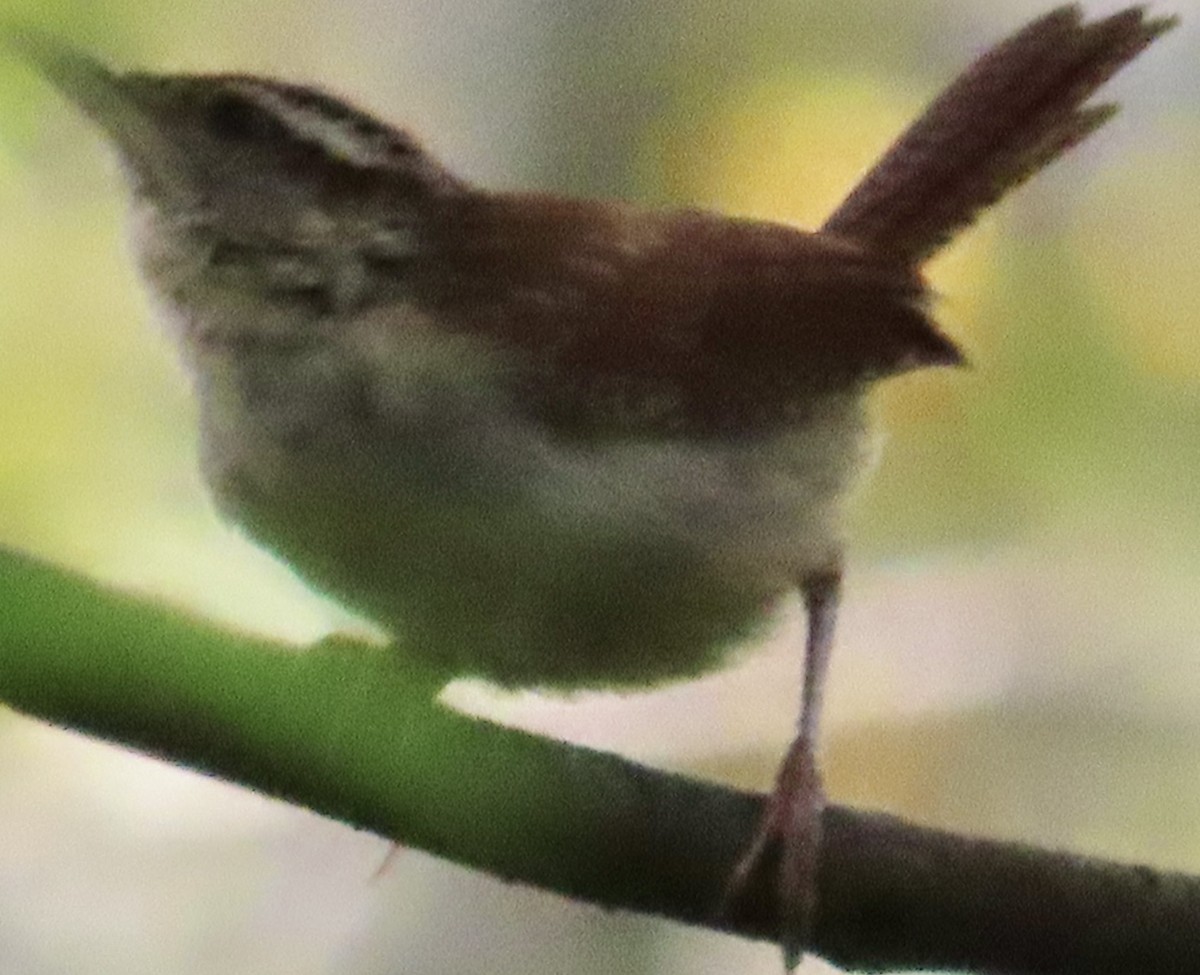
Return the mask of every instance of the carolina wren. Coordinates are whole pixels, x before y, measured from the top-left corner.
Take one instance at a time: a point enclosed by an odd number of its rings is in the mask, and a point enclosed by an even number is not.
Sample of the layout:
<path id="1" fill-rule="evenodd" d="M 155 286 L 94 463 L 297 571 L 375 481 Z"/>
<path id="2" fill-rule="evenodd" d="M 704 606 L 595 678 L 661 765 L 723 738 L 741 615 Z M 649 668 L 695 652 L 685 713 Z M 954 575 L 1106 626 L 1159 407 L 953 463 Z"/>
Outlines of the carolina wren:
<path id="1" fill-rule="evenodd" d="M 1083 104 L 1104 81 L 1174 23 L 1134 8 L 1088 24 L 1071 5 L 1047 14 L 981 57 L 925 111 L 817 232 L 693 211 L 653 212 L 618 203 L 486 192 L 454 176 L 407 133 L 316 89 L 248 75 L 119 74 L 53 40 L 23 32 L 16 46 L 102 129 L 117 149 L 133 190 L 137 260 L 179 343 L 200 401 L 202 472 L 222 511 L 314 584 L 387 627 L 408 652 L 443 665 L 446 673 L 539 687 L 640 686 L 711 669 L 764 625 L 778 596 L 799 587 L 809 614 L 800 726 L 761 828 L 731 884 L 736 891 L 761 864 L 775 865 L 786 960 L 797 962 L 814 921 L 822 791 L 813 753 L 841 574 L 838 502 L 868 454 L 863 399 L 872 382 L 918 367 L 959 363 L 961 354 L 931 319 L 920 266 L 983 209 L 1111 118 L 1114 106 Z"/>

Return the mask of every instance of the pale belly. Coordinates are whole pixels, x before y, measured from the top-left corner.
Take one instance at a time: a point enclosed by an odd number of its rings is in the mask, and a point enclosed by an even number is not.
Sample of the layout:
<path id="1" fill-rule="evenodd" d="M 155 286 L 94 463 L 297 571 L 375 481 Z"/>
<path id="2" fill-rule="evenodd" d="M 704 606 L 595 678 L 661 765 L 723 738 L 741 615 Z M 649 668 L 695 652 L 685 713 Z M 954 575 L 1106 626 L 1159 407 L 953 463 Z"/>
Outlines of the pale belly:
<path id="1" fill-rule="evenodd" d="M 411 653 L 455 676 L 478 675 L 509 685 L 570 687 L 642 684 L 688 676 L 714 667 L 768 623 L 777 598 L 805 577 L 835 565 L 840 551 L 836 504 L 863 460 L 862 398 L 849 393 L 817 403 L 805 423 L 787 434 L 748 442 L 661 440 L 651 443 L 562 444 L 515 415 L 487 391 L 487 379 L 452 361 L 382 370 L 327 348 L 285 357 L 193 362 L 201 404 L 204 473 L 223 511 L 316 587 L 384 626 Z"/>
<path id="2" fill-rule="evenodd" d="M 504 443 L 486 442 L 469 429 L 452 436 L 442 429 L 437 436 L 398 436 L 345 450 L 303 449 L 270 472 L 251 464 L 226 463 L 208 473 L 221 506 L 253 536 L 283 557 L 313 585 L 382 624 L 411 652 L 455 675 L 475 675 L 521 687 L 641 684 L 685 676 L 712 668 L 769 620 L 776 598 L 811 572 L 832 566 L 839 556 L 835 504 L 852 470 L 810 465 L 813 440 L 829 433 L 809 430 L 784 441 L 741 447 L 661 444 L 580 450 L 538 445 L 528 437 L 518 450 L 509 430 Z"/>

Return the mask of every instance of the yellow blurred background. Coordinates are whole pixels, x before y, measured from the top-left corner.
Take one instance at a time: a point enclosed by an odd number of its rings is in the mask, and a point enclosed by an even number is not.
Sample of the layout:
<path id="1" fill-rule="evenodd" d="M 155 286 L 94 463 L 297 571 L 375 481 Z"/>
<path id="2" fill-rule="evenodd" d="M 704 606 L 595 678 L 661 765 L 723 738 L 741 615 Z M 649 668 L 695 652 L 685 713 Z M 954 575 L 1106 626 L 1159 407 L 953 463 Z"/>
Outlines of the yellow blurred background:
<path id="1" fill-rule="evenodd" d="M 848 588 L 828 708 L 828 784 L 834 800 L 891 810 L 927 823 L 1200 873 L 1200 272 L 1200 2 L 1155 3 L 1185 21 L 1104 90 L 1126 109 L 1095 138 L 1018 193 L 930 268 L 945 328 L 965 346 L 973 367 L 894 380 L 874 397 L 889 432 L 882 462 L 851 508 Z M 476 182 L 718 209 L 814 226 L 905 124 L 975 54 L 1050 6 L 1030 0 L 923 0 L 886 6 L 867 0 L 585 0 L 563 4 L 518 0 L 173 3 L 5 0 L 0 15 L 54 31 L 118 64 L 156 70 L 242 70 L 319 83 L 414 129 L 451 165 Z M 570 904 L 405 852 L 374 880 L 384 842 L 184 771 L 0 712 L 0 971 L 119 973 L 657 973 L 778 972 L 772 948 Z M 0 541 L 223 621 L 303 642 L 352 623 L 217 518 L 197 482 L 192 407 L 171 347 L 154 326 L 123 244 L 123 188 L 98 136 L 24 67 L 0 55 Z M 651 694 L 549 700 L 463 684 L 449 693 L 458 706 L 654 763 L 765 788 L 795 717 L 801 628 L 794 612 L 772 641 L 727 672 Z M 1121 5 L 1087 4 L 1096 16 Z"/>

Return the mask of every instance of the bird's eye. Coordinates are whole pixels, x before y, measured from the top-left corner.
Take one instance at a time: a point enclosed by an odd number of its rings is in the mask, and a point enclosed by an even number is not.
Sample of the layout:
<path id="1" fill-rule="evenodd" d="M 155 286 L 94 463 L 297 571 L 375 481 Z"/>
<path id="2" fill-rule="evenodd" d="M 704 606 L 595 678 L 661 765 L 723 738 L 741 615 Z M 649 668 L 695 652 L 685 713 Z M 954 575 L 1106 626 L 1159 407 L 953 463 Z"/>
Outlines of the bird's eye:
<path id="1" fill-rule="evenodd" d="M 233 94 L 221 94 L 211 101 L 206 110 L 208 127 L 211 133 L 224 140 L 235 141 L 245 141 L 262 134 L 266 130 L 265 120 L 260 108 Z"/>

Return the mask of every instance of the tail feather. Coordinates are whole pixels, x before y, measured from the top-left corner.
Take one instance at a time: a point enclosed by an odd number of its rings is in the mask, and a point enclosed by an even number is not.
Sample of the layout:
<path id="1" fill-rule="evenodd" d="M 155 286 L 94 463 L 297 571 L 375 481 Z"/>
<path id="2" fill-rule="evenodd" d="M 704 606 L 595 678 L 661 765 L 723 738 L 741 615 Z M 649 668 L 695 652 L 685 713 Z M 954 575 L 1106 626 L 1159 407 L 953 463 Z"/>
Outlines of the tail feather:
<path id="1" fill-rule="evenodd" d="M 979 213 L 1108 121 L 1118 109 L 1112 104 L 1085 106 L 1084 102 L 1119 69 L 1178 21 L 1173 17 L 1147 18 L 1141 6 L 1086 24 L 1079 6 L 1073 5 L 1052 10 L 982 56 L 958 78 L 892 146 L 828 220 L 822 229 L 850 238 L 908 264 L 919 265 L 975 219 Z"/>

